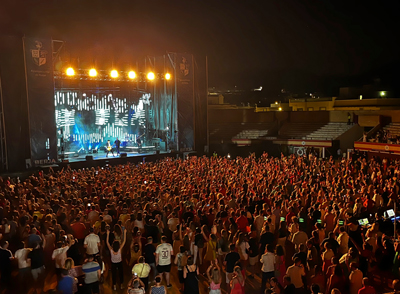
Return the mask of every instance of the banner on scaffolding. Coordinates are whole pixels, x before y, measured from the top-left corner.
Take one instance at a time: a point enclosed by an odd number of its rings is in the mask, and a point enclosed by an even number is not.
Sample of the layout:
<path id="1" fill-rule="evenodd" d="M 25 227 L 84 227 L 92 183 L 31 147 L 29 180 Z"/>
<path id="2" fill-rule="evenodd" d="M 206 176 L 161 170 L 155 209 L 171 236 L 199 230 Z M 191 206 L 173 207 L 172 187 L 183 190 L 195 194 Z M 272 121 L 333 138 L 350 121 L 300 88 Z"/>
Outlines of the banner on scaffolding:
<path id="1" fill-rule="evenodd" d="M 54 83 L 52 53 L 52 40 L 46 39 L 28 38 L 24 37 L 25 71 L 27 90 L 28 113 L 29 125 L 30 146 L 32 165 L 37 166 L 57 162 L 57 143 L 55 119 L 54 92 Z"/>

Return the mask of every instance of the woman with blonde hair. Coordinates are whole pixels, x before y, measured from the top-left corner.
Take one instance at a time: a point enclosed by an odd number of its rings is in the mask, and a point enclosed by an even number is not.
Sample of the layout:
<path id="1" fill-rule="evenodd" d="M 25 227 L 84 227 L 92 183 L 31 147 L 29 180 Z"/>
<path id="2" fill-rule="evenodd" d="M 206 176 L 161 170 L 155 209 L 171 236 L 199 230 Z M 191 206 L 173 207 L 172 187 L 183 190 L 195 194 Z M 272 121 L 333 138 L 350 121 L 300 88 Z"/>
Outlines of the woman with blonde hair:
<path id="1" fill-rule="evenodd" d="M 209 266 L 206 273 L 210 284 L 210 294 L 221 294 L 220 286 L 221 284 L 221 273 L 220 269 L 218 265 L 218 261 L 216 259 L 215 262 L 215 266 L 212 264 Z M 212 272 L 210 274 L 210 272 L 212 268 Z"/>
<path id="2" fill-rule="evenodd" d="M 244 278 L 242 274 L 241 269 L 239 266 L 235 266 L 233 276 L 231 281 L 230 284 L 231 291 L 230 294 L 244 294 L 243 288 L 244 284 Z"/>
<path id="3" fill-rule="evenodd" d="M 78 277 L 83 275 L 82 267 L 80 266 L 75 267 L 74 264 L 74 262 L 72 258 L 67 258 L 64 265 L 65 268 L 68 272 L 68 276 L 70 276 L 74 278 L 78 278 Z M 78 291 L 77 282 L 74 282 L 73 285 L 73 293 L 75 293 Z"/>
<path id="4" fill-rule="evenodd" d="M 247 243 L 246 237 L 244 233 L 240 232 L 238 236 L 238 239 L 236 243 L 236 247 L 237 247 L 243 269 L 246 271 L 249 255 L 248 256 L 248 251 L 250 247 L 248 241 Z"/>

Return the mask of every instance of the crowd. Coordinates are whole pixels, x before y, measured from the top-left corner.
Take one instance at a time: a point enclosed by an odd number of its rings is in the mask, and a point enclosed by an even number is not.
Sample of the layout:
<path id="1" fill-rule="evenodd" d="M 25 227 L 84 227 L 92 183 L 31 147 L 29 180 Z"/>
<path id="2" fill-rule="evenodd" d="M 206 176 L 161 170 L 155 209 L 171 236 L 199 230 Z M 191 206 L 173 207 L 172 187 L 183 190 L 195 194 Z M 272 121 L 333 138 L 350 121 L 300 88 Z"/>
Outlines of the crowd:
<path id="1" fill-rule="evenodd" d="M 370 142 L 380 143 L 395 144 L 399 145 L 400 143 L 400 136 L 392 134 L 391 134 L 390 130 L 384 129 L 380 129 L 382 130 L 377 131 L 373 138 L 369 139 Z M 363 142 L 367 142 L 367 135 L 368 134 L 364 133 L 363 138 Z"/>
<path id="2" fill-rule="evenodd" d="M 193 157 L 182 160 L 165 159 L 155 163 L 133 164 L 76 170 L 68 169 L 33 175 L 24 181 L 7 178 L 0 179 L 0 284 L 1 289 L 12 289 L 11 293 L 44 292 L 44 281 L 53 272 L 57 277 L 57 291 L 62 294 L 104 292 L 104 276 L 111 270 L 111 291 L 123 291 L 130 294 L 147 293 L 158 294 L 167 293 L 171 287 L 171 278 L 179 279 L 181 293 L 200 294 L 199 279 L 205 280 L 209 286 L 207 293 L 218 294 L 223 290 L 233 294 L 254 293 L 341 293 L 358 294 L 381 293 L 391 287 L 395 293 L 399 293 L 399 247 L 395 237 L 395 206 L 398 199 L 400 162 L 358 157 L 336 161 L 332 158 L 322 160 L 311 155 L 274 158 L 264 154 L 258 159 L 254 156 L 232 159 L 221 157 Z M 261 280 L 260 288 L 249 288 Z M 129 280 L 124 280 L 129 271 Z"/>

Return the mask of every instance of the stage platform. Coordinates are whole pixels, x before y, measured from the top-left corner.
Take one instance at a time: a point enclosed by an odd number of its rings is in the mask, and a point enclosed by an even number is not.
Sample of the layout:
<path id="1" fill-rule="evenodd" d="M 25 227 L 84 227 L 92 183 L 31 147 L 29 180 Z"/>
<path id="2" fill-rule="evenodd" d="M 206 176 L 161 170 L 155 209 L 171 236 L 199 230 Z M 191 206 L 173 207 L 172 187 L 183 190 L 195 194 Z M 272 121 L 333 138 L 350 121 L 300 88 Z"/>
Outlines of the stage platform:
<path id="1" fill-rule="evenodd" d="M 106 152 L 102 151 L 98 153 L 90 154 L 81 154 L 77 157 L 69 156 L 62 161 L 51 165 L 44 165 L 39 168 L 45 169 L 50 167 L 50 166 L 54 169 L 63 168 L 69 166 L 74 169 L 102 166 L 105 166 L 106 164 L 113 165 L 118 165 L 122 164 L 131 163 L 137 164 L 140 162 L 150 162 L 154 161 L 159 160 L 166 157 L 172 157 L 176 158 L 180 154 L 173 152 L 160 151 L 159 154 L 155 151 L 142 152 L 145 151 L 141 149 L 142 153 L 134 152 L 121 151 L 121 153 L 126 153 L 126 157 L 117 156 L 114 151 L 115 157 L 110 152 L 107 158 L 106 156 Z"/>
<path id="2" fill-rule="evenodd" d="M 67 160 L 71 163 L 74 162 L 89 161 L 85 158 L 88 156 L 92 156 L 94 161 L 95 160 L 106 160 L 120 158 L 124 158 L 119 155 L 117 155 L 114 151 L 114 155 L 110 152 L 107 158 L 106 152 L 101 151 L 97 153 L 95 153 L 81 154 L 77 157 L 69 155 L 69 156 L 64 159 Z M 137 152 L 121 151 L 122 154 L 126 153 L 126 157 L 140 157 L 152 155 L 154 155 L 157 153 L 154 151 L 147 151 L 146 153 L 146 149 L 143 149 L 141 153 Z M 165 154 L 170 153 L 165 151 L 160 151 L 159 155 L 160 154 Z"/>

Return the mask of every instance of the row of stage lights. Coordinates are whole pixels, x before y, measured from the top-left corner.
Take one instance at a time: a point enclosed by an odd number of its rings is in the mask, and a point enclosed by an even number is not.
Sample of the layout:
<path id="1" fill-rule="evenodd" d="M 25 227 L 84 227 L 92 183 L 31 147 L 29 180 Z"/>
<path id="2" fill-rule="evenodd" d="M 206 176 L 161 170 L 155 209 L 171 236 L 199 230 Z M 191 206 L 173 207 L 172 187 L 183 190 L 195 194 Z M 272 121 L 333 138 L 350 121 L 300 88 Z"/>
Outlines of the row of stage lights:
<path id="1" fill-rule="evenodd" d="M 91 68 L 88 72 L 88 76 L 95 78 L 98 74 L 97 70 L 95 68 Z M 70 77 L 75 76 L 75 72 L 74 68 L 70 67 L 66 69 L 66 75 Z M 119 76 L 119 72 L 116 70 L 111 70 L 110 73 L 110 77 L 116 80 Z M 129 71 L 127 75 L 129 79 L 133 80 L 137 78 L 137 75 L 135 71 Z M 153 81 L 156 77 L 156 75 L 152 72 L 148 72 L 146 76 L 148 80 Z M 164 76 L 165 80 L 170 80 L 171 78 L 171 74 L 169 73 L 165 73 Z"/>

